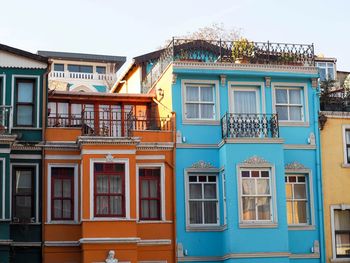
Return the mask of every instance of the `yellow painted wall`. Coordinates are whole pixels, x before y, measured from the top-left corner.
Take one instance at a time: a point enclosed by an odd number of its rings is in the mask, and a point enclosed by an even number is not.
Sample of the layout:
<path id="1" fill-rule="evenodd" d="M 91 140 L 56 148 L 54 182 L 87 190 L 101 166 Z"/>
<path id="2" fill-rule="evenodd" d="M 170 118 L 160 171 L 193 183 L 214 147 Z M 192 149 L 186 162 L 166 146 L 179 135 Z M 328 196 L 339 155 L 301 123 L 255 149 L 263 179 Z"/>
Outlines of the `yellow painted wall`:
<path id="1" fill-rule="evenodd" d="M 122 85 L 122 87 L 119 92 L 120 93 L 140 93 L 141 91 L 141 67 L 138 66 L 135 70 L 133 70 L 129 76 Z"/>
<path id="2" fill-rule="evenodd" d="M 331 211 L 330 209 L 331 205 L 346 204 L 350 205 L 350 168 L 343 168 L 344 160 L 343 125 L 350 125 L 350 118 L 336 118 L 328 116 L 328 119 L 323 130 L 321 132 L 321 149 L 323 176 L 324 213 L 325 227 L 326 253 L 327 262 L 331 262 L 332 254 Z"/>

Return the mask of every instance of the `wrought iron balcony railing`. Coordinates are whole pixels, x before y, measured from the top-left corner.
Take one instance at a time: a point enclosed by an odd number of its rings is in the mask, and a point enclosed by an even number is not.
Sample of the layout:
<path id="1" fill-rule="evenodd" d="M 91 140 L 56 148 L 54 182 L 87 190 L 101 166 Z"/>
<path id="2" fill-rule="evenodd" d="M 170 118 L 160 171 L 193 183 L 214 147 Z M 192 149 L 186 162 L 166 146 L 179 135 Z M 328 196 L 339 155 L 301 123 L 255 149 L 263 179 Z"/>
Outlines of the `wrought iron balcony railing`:
<path id="1" fill-rule="evenodd" d="M 169 64 L 173 61 L 206 62 L 217 63 L 215 62 L 236 63 L 259 64 L 291 65 L 308 66 L 314 66 L 314 48 L 313 44 L 272 43 L 270 42 L 253 42 L 242 40 L 234 41 L 181 39 L 173 38 L 167 47 L 163 50 L 157 63 L 153 66 L 143 82 L 143 93 L 147 92 L 159 78 Z"/>
<path id="2" fill-rule="evenodd" d="M 0 106 L 0 135 L 5 134 L 10 134 L 10 120 L 11 106 Z"/>
<path id="3" fill-rule="evenodd" d="M 221 118 L 222 134 L 222 139 L 231 138 L 242 138 L 246 137 L 251 138 L 279 138 L 278 114 L 239 114 L 227 113 Z"/>

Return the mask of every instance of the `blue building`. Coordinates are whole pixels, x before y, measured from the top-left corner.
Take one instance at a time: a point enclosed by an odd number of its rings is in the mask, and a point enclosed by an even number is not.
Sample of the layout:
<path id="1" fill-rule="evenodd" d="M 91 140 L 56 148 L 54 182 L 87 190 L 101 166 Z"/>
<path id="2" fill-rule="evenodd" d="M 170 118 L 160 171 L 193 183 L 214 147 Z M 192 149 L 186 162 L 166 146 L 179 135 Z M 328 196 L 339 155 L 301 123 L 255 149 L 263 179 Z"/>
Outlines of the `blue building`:
<path id="1" fill-rule="evenodd" d="M 323 220 L 318 117 L 318 72 L 314 65 L 314 50 L 313 45 L 250 42 L 243 40 L 233 42 L 174 39 L 166 49 L 137 57 L 130 68 L 135 72 L 144 72 L 141 86 L 144 93 L 156 93 L 158 102 L 164 109 L 170 109 L 176 113 L 177 144 L 176 149 L 176 214 L 177 256 L 178 262 L 299 262 L 324 262 Z M 130 71 L 119 79 L 124 83 L 133 76 Z M 117 82 L 114 91 L 119 91 Z"/>

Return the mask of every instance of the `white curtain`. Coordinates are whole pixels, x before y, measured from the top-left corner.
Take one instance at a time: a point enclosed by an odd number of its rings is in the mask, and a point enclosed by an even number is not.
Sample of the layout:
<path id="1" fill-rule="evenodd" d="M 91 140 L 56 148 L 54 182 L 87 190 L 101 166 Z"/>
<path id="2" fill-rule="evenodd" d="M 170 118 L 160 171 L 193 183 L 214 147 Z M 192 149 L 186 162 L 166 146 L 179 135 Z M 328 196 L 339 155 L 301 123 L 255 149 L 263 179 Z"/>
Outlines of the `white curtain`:
<path id="1" fill-rule="evenodd" d="M 201 101 L 208 102 L 214 102 L 213 89 L 213 87 L 201 87 Z"/>
<path id="2" fill-rule="evenodd" d="M 71 200 L 63 200 L 63 205 L 62 218 L 71 218 Z"/>
<path id="3" fill-rule="evenodd" d="M 276 103 L 279 104 L 287 104 L 288 102 L 287 89 L 276 89 Z"/>
<path id="4" fill-rule="evenodd" d="M 256 92 L 254 91 L 234 91 L 234 113 L 239 114 L 246 114 L 257 113 L 256 96 Z"/>
<path id="5" fill-rule="evenodd" d="M 255 179 L 242 179 L 242 189 L 243 194 L 250 195 L 254 195 L 255 193 Z"/>
<path id="6" fill-rule="evenodd" d="M 189 101 L 199 101 L 199 87 L 193 86 L 187 86 L 186 89 L 186 100 Z"/>
<path id="7" fill-rule="evenodd" d="M 255 198 L 253 197 L 242 197 L 243 211 L 243 220 L 256 220 L 255 202 Z"/>
<path id="8" fill-rule="evenodd" d="M 203 223 L 202 214 L 202 201 L 191 201 L 189 202 L 190 218 L 190 223 L 193 224 L 201 224 Z"/>
<path id="9" fill-rule="evenodd" d="M 269 179 L 258 179 L 257 182 L 257 190 L 258 194 L 268 194 L 266 195 L 270 194 L 270 192 Z"/>
<path id="10" fill-rule="evenodd" d="M 217 223 L 217 202 L 215 201 L 204 201 L 204 216 L 205 222 L 203 223 L 209 224 L 213 224 Z"/>
<path id="11" fill-rule="evenodd" d="M 270 207 L 271 209 L 270 202 L 270 197 L 259 197 L 258 199 L 257 197 L 257 202 L 258 216 L 257 220 L 270 220 L 271 218 L 271 214 Z"/>

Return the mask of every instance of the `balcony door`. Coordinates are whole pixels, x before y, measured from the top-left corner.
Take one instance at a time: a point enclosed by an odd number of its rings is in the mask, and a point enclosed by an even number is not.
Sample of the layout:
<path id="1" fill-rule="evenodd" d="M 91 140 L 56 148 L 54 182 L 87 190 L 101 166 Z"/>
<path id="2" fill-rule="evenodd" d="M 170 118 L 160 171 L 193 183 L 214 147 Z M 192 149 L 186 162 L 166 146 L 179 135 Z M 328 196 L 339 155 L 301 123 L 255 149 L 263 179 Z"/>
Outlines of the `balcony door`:
<path id="1" fill-rule="evenodd" d="M 260 112 L 259 97 L 259 89 L 257 88 L 251 87 L 253 88 L 248 88 L 244 87 L 244 88 L 235 87 L 231 89 L 232 94 L 231 95 L 231 105 L 230 109 L 231 113 L 238 114 L 244 114 L 242 115 L 251 114 L 256 114 Z"/>

